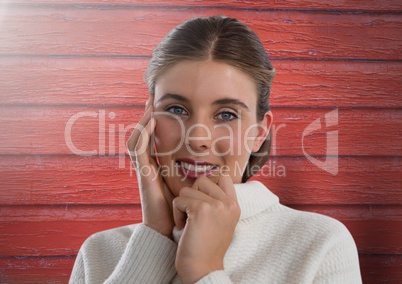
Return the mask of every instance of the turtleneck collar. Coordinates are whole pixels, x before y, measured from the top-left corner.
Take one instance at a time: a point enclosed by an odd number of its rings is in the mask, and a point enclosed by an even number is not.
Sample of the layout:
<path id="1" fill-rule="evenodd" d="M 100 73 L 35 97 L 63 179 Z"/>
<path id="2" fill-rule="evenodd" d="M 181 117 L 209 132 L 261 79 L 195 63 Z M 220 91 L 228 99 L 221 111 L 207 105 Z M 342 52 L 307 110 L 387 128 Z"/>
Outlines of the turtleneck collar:
<path id="1" fill-rule="evenodd" d="M 261 182 L 257 181 L 250 181 L 245 183 L 239 184 L 234 184 L 241 212 L 240 221 L 253 216 L 265 210 L 271 206 L 275 204 L 279 203 L 279 198 L 265 187 Z"/>

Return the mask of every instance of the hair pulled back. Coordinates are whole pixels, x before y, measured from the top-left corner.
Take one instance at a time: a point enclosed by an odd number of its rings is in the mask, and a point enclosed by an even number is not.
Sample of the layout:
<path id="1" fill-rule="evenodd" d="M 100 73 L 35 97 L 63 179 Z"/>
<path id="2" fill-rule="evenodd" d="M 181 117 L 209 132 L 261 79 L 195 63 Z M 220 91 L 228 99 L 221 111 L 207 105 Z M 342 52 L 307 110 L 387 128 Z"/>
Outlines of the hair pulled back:
<path id="1" fill-rule="evenodd" d="M 212 60 L 226 63 L 239 69 L 247 74 L 255 80 L 257 88 L 257 120 L 260 121 L 264 118 L 265 113 L 269 111 L 269 99 L 271 86 L 275 71 L 268 58 L 262 43 L 256 34 L 244 24 L 236 19 L 223 16 L 213 16 L 209 17 L 198 17 L 186 21 L 169 32 L 153 51 L 152 57 L 148 65 L 146 76 L 149 91 L 152 96 L 155 94 L 155 85 L 158 78 L 162 73 L 175 64 L 184 60 Z M 260 151 L 251 154 L 247 167 L 243 173 L 242 182 L 246 181 L 252 176 L 264 165 L 268 158 L 271 144 L 271 131 L 259 150 Z"/>

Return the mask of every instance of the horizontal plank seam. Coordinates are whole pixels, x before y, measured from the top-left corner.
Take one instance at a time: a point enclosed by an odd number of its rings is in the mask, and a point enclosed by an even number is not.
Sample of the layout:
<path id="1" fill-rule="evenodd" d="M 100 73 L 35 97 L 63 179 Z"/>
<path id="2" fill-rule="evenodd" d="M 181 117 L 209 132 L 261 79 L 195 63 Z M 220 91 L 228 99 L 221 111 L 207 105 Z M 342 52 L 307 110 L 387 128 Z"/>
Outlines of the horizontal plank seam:
<path id="1" fill-rule="evenodd" d="M 107 203 L 102 204 L 98 203 L 57 203 L 51 204 L 47 203 L 39 204 L 41 203 L 33 204 L 1 204 L 0 202 L 0 206 L 5 206 L 1 208 L 4 209 L 10 207 L 37 207 L 41 206 L 46 207 L 61 208 L 61 209 L 81 207 L 118 207 L 116 208 L 123 207 L 140 207 L 141 203 L 115 203 L 111 204 Z M 295 203 L 286 203 L 287 206 L 296 206 L 300 208 L 305 207 L 312 207 L 310 206 L 319 207 L 335 207 L 339 208 L 352 207 L 359 207 L 366 208 L 364 207 L 376 208 L 395 207 L 402 208 L 402 204 L 366 204 L 362 203 L 350 204 L 325 204 L 305 203 L 301 204 Z"/>
<path id="2" fill-rule="evenodd" d="M 8 3 L 7 8 L 19 8 L 23 7 L 39 9 L 44 8 L 58 9 L 62 8 L 75 9 L 91 9 L 112 10 L 127 9 L 125 10 L 144 9 L 156 9 L 170 10 L 185 9 L 189 10 L 212 9 L 238 10 L 255 11 L 291 11 L 305 13 L 315 13 L 338 14 L 356 14 L 358 15 L 363 14 L 386 15 L 398 15 L 402 14 L 402 8 L 389 10 L 379 9 L 375 10 L 361 9 L 330 9 L 314 8 L 310 9 L 298 8 L 281 8 L 259 7 L 242 7 L 222 5 L 157 5 L 159 4 L 151 5 L 115 4 L 43 4 L 21 3 Z"/>
<path id="3" fill-rule="evenodd" d="M 121 54 L 123 55 L 115 54 L 14 54 L 0 53 L 0 61 L 2 57 L 9 58 L 17 58 L 21 57 L 32 58 L 61 58 L 65 59 L 72 58 L 100 58 L 109 59 L 113 58 L 118 59 L 149 59 L 152 57 L 149 55 L 129 55 Z M 322 58 L 300 57 L 274 57 L 268 56 L 271 61 L 298 61 L 329 62 L 350 62 L 373 63 L 402 63 L 402 58 L 392 59 L 387 59 L 379 58 L 381 59 L 359 58 Z"/>
<path id="4" fill-rule="evenodd" d="M 9 208 L 22 207 L 26 208 L 31 207 L 48 207 L 66 209 L 72 209 L 82 207 L 90 207 L 94 209 L 99 208 L 105 209 L 110 207 L 110 209 L 122 207 L 133 207 L 139 209 L 141 205 L 140 203 L 79 203 L 55 203 L 51 204 L 47 203 L 21 204 L 4 204 L 0 203 L 1 209 Z M 402 208 L 402 204 L 398 203 L 393 204 L 371 203 L 361 203 L 339 204 L 330 204 L 332 203 L 324 204 L 317 204 L 311 203 L 307 204 L 303 203 L 302 204 L 294 203 L 286 203 L 285 205 L 289 207 L 295 207 L 300 208 L 307 207 L 312 207 L 322 208 L 331 207 L 331 209 L 338 208 L 357 207 L 366 208 L 364 207 L 376 208 L 397 207 Z"/>
<path id="5" fill-rule="evenodd" d="M 0 154 L 0 157 L 10 157 L 8 158 L 17 157 L 30 157 L 28 156 L 37 157 L 101 157 L 106 158 L 106 157 L 110 158 L 115 157 L 117 158 L 123 156 L 128 157 L 128 154 L 119 154 L 111 155 L 107 154 L 103 155 L 79 155 L 73 154 L 60 153 L 56 154 Z M 337 159 L 344 158 L 374 158 L 378 159 L 385 158 L 398 158 L 402 157 L 402 156 L 390 155 L 340 155 L 336 156 L 316 155 L 311 155 L 312 157 L 317 158 L 339 158 Z M 307 158 L 303 155 L 270 155 L 270 158 Z"/>
<path id="6" fill-rule="evenodd" d="M 70 103 L 66 104 L 32 104 L 34 103 L 24 104 L 19 103 L 17 104 L 11 103 L 1 104 L 0 102 L 0 107 L 27 107 L 31 108 L 52 107 L 58 107 L 67 108 L 71 107 L 100 108 L 104 109 L 115 108 L 144 108 L 146 104 L 79 104 L 81 103 L 75 104 Z M 315 105 L 307 106 L 302 106 L 304 107 L 289 105 L 279 105 L 281 106 L 272 105 L 270 106 L 272 110 L 290 109 L 295 110 L 307 110 L 311 109 L 330 110 L 336 109 L 341 110 L 393 110 L 397 111 L 402 110 L 402 98 L 400 107 L 374 106 L 321 106 L 313 106 Z"/>
<path id="7" fill-rule="evenodd" d="M 22 57 L 29 58 L 59 58 L 66 59 L 72 58 L 70 59 L 77 58 L 102 58 L 129 59 L 149 59 L 152 57 L 149 55 L 129 55 L 107 54 L 14 54 L 0 53 L 0 60 L 2 57 L 9 58 L 18 58 Z"/>
<path id="8" fill-rule="evenodd" d="M 19 260 L 34 259 L 43 258 L 52 259 L 56 259 L 61 258 L 59 259 L 68 258 L 75 258 L 77 254 L 67 254 L 63 255 L 53 255 L 35 256 L 14 256 L 4 255 L 0 255 L 0 259 L 14 259 Z"/>
<path id="9" fill-rule="evenodd" d="M 98 207 L 111 207 L 108 209 L 111 209 L 115 207 L 117 208 L 124 207 L 129 207 L 140 208 L 141 203 L 123 203 L 109 204 L 107 203 L 103 204 L 97 203 L 99 204 L 84 203 L 55 203 L 51 204 L 47 203 L 23 204 L 17 205 L 19 204 L 1 204 L 0 202 L 0 206 L 2 206 L 2 210 L 9 208 L 21 207 L 25 208 L 30 207 L 45 207 L 49 208 L 50 207 L 56 209 L 72 209 L 82 207 L 90 207 L 94 209 Z"/>

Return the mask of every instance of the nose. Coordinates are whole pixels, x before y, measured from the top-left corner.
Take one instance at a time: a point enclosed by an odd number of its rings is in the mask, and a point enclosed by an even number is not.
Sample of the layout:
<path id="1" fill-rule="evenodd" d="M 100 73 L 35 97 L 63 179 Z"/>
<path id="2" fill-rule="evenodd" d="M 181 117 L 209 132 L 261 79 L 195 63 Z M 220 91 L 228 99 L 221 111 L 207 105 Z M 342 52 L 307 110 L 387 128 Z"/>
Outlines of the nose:
<path id="1" fill-rule="evenodd" d="M 201 153 L 206 151 L 210 149 L 212 140 L 212 134 L 211 129 L 207 124 L 198 122 L 189 126 L 186 133 L 186 137 L 185 141 L 186 145 L 190 148 L 189 150 L 197 153 Z"/>

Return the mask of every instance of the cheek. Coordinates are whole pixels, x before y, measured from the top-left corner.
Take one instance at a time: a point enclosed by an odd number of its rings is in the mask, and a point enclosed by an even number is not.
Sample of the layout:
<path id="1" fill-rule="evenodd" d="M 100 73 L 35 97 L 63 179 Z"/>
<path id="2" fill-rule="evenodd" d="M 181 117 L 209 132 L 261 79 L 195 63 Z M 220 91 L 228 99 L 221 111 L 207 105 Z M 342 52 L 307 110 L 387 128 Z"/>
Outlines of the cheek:
<path id="1" fill-rule="evenodd" d="M 155 142 L 158 152 L 165 152 L 172 151 L 177 148 L 180 144 L 182 128 L 180 124 L 176 121 L 170 119 L 162 118 L 156 118 L 156 127 L 154 132 L 155 138 Z"/>
<path id="2" fill-rule="evenodd" d="M 259 132 L 259 126 L 256 122 L 255 124 L 251 125 L 248 126 L 243 136 L 244 145 L 246 152 L 250 154 L 253 150 L 255 147 L 255 142 Z"/>
<path id="3" fill-rule="evenodd" d="M 234 144 L 234 148 L 237 149 L 237 155 L 242 157 L 247 156 L 251 153 L 253 148 L 256 132 L 254 128 L 247 124 L 243 125 L 239 128 L 234 129 L 233 134 L 235 138 L 233 144 Z"/>
<path id="4" fill-rule="evenodd" d="M 253 129 L 250 129 L 250 131 L 246 131 L 248 126 L 239 125 L 230 127 L 230 131 L 228 128 L 217 128 L 214 132 L 212 149 L 219 153 L 225 156 L 229 155 L 235 157 L 243 157 L 248 156 L 252 151 L 252 147 L 254 143 L 254 137 L 255 135 Z"/>

